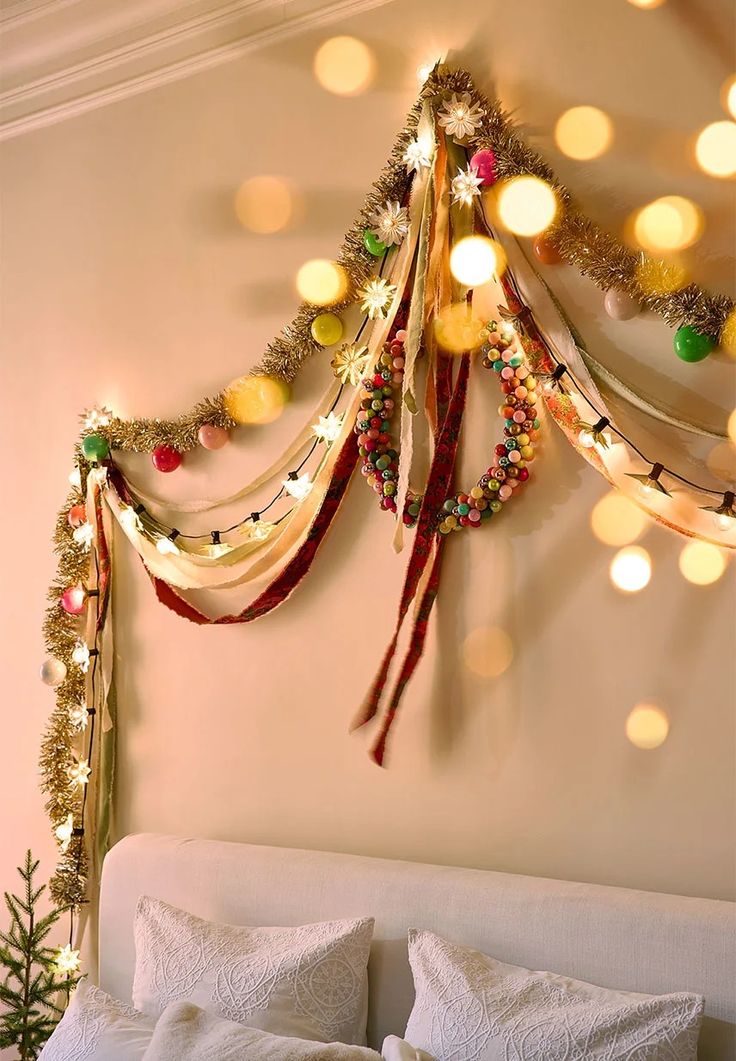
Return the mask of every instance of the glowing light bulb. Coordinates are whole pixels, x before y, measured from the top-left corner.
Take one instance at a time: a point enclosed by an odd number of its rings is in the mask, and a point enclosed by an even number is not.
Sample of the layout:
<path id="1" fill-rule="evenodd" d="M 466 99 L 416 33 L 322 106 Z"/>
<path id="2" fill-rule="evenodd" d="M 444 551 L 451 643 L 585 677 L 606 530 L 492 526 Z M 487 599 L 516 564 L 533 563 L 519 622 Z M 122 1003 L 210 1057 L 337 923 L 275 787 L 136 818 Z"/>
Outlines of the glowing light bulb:
<path id="1" fill-rule="evenodd" d="M 296 287 L 301 297 L 309 303 L 320 306 L 330 305 L 343 299 L 347 291 L 348 283 L 347 276 L 344 269 L 335 262 L 323 259 L 315 259 L 305 263 L 299 270 L 296 279 Z"/>
<path id="2" fill-rule="evenodd" d="M 79 639 L 76 642 L 71 655 L 72 662 L 79 666 L 83 673 L 87 673 L 90 665 L 90 651 L 88 646 L 83 640 Z"/>
<path id="3" fill-rule="evenodd" d="M 142 532 L 143 528 L 142 522 L 139 515 L 132 506 L 126 505 L 121 508 L 119 512 L 119 521 L 121 525 L 126 531 L 138 533 Z"/>
<path id="4" fill-rule="evenodd" d="M 109 426 L 112 420 L 114 415 L 110 409 L 104 406 L 100 406 L 86 412 L 83 421 L 85 428 L 93 431 L 97 429 Z"/>
<path id="5" fill-rule="evenodd" d="M 71 975 L 80 969 L 80 955 L 79 951 L 73 948 L 68 944 L 58 949 L 55 961 L 56 968 L 59 973 L 63 975 Z"/>
<path id="6" fill-rule="evenodd" d="M 416 75 L 420 84 L 424 84 L 431 74 L 434 67 L 434 62 L 427 62 L 422 64 L 417 68 Z"/>
<path id="7" fill-rule="evenodd" d="M 95 535 L 93 526 L 86 521 L 74 529 L 72 535 L 74 541 L 86 551 L 89 551 Z"/>
<path id="8" fill-rule="evenodd" d="M 69 711 L 69 719 L 72 726 L 79 731 L 86 729 L 89 719 L 89 713 L 85 704 L 76 704 L 71 707 Z"/>
<path id="9" fill-rule="evenodd" d="M 681 551 L 678 561 L 680 572 L 686 580 L 696 585 L 703 586 L 716 582 L 724 573 L 726 566 L 726 560 L 724 554 L 717 546 L 705 541 L 694 540 L 687 543 Z"/>
<path id="10" fill-rule="evenodd" d="M 612 491 L 599 500 L 592 511 L 590 523 L 594 534 L 604 544 L 618 547 L 632 544 L 643 534 L 648 524 L 648 520 L 644 512 L 631 499 L 616 491 Z"/>
<path id="11" fill-rule="evenodd" d="M 654 705 L 643 703 L 636 706 L 627 717 L 625 729 L 626 735 L 630 742 L 637 747 L 644 750 L 652 750 L 663 744 L 669 734 L 669 720 L 664 711 Z"/>
<path id="12" fill-rule="evenodd" d="M 156 548 L 159 553 L 164 556 L 169 555 L 178 555 L 181 551 L 172 536 L 160 537 L 156 543 Z"/>
<path id="13" fill-rule="evenodd" d="M 469 236 L 457 241 L 450 254 L 450 268 L 453 275 L 460 283 L 468 287 L 475 287 L 488 282 L 495 276 L 504 271 L 506 265 L 504 252 L 497 242 L 482 236 Z"/>
<path id="14" fill-rule="evenodd" d="M 531 175 L 526 175 L 509 179 L 501 188 L 498 200 L 498 210 L 501 221 L 513 233 L 523 236 L 532 236 L 537 235 L 549 227 L 555 219 L 558 207 L 556 195 L 551 186 L 541 179 Z"/>
<path id="15" fill-rule="evenodd" d="M 315 55 L 313 66 L 315 77 L 321 86 L 332 93 L 345 96 L 355 96 L 366 90 L 374 79 L 376 66 L 374 57 L 370 48 L 360 40 L 349 36 L 338 36 L 329 39 L 322 44 Z"/>
<path id="16" fill-rule="evenodd" d="M 695 145 L 695 155 L 697 163 L 706 174 L 718 178 L 725 179 L 736 176 L 736 122 L 729 120 L 720 120 L 707 125 L 698 136 Z"/>
<path id="17" fill-rule="evenodd" d="M 595 445 L 596 441 L 593 435 L 589 429 L 583 428 L 578 435 L 578 443 L 584 448 L 592 449 Z"/>
<path id="18" fill-rule="evenodd" d="M 569 157 L 578 160 L 589 160 L 599 157 L 609 148 L 613 138 L 613 128 L 611 120 L 605 112 L 593 106 L 582 105 L 570 108 L 561 115 L 555 126 L 555 139 L 560 150 Z"/>
<path id="19" fill-rule="evenodd" d="M 648 553 L 644 548 L 636 546 L 630 546 L 620 550 L 612 559 L 609 570 L 611 580 L 615 587 L 624 592 L 629 593 L 639 592 L 648 585 L 651 577 L 651 561 Z"/>
<path id="20" fill-rule="evenodd" d="M 327 417 L 320 416 L 318 423 L 312 426 L 312 430 L 317 438 L 321 441 L 329 445 L 337 440 L 341 432 L 343 421 L 342 415 L 337 415 L 333 412 L 329 412 Z"/>
<path id="21" fill-rule="evenodd" d="M 282 481 L 282 485 L 288 493 L 298 501 L 304 500 L 311 491 L 313 484 L 308 474 L 304 474 L 294 478 L 290 477 Z"/>
<path id="22" fill-rule="evenodd" d="M 70 785 L 75 785 L 84 786 L 88 784 L 89 778 L 91 771 L 87 760 L 81 759 L 69 767 L 67 772 L 69 777 Z"/>
<path id="23" fill-rule="evenodd" d="M 74 818 L 71 812 L 64 821 L 58 825 L 54 831 L 56 837 L 59 842 L 60 850 L 64 853 L 67 851 L 73 834 L 73 827 Z"/>

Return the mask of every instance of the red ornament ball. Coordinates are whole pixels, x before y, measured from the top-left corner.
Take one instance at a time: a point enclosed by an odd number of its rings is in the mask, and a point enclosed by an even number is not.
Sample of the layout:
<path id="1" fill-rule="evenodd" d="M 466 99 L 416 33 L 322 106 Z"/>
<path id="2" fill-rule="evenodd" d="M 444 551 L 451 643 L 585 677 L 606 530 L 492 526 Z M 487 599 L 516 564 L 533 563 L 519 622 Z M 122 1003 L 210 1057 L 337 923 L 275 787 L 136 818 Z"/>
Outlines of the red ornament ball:
<path id="1" fill-rule="evenodd" d="M 535 238 L 533 245 L 533 251 L 538 261 L 545 265 L 553 265 L 560 264 L 563 260 L 558 250 L 546 235 L 542 233 Z"/>
<path id="2" fill-rule="evenodd" d="M 470 162 L 471 167 L 486 186 L 493 185 L 498 179 L 495 154 L 491 149 L 482 149 L 477 152 L 471 157 Z"/>
<path id="3" fill-rule="evenodd" d="M 71 507 L 68 513 L 67 518 L 69 525 L 74 529 L 75 529 L 82 525 L 86 520 L 86 507 L 82 504 L 76 504 Z"/>
<path id="4" fill-rule="evenodd" d="M 62 608 L 67 614 L 75 616 L 81 615 L 85 609 L 86 599 L 86 593 L 83 585 L 76 585 L 66 589 L 59 600 Z"/>
<path id="5" fill-rule="evenodd" d="M 228 431 L 224 428 L 213 424 L 203 424 L 198 431 L 198 439 L 203 448 L 211 451 L 218 450 L 227 444 L 229 437 Z"/>
<path id="6" fill-rule="evenodd" d="M 178 469 L 182 462 L 182 454 L 172 446 L 164 444 L 157 447 L 152 454 L 152 463 L 157 470 L 164 473 L 169 473 Z"/>

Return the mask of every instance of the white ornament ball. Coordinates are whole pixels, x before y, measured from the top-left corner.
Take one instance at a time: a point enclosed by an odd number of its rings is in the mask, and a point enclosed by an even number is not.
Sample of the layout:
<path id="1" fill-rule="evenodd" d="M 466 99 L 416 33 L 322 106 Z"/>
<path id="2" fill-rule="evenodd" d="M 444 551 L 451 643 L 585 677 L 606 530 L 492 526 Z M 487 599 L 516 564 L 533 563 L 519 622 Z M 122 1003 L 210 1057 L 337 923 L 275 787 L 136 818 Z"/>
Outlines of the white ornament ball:
<path id="1" fill-rule="evenodd" d="M 623 290 L 612 288 L 606 292 L 604 302 L 605 309 L 609 317 L 615 320 L 622 321 L 629 320 L 637 316 L 641 308 L 640 304 Z"/>
<path id="2" fill-rule="evenodd" d="M 52 657 L 44 661 L 40 669 L 40 676 L 43 683 L 52 687 L 57 687 L 65 680 L 67 673 L 66 665 L 62 661 Z"/>

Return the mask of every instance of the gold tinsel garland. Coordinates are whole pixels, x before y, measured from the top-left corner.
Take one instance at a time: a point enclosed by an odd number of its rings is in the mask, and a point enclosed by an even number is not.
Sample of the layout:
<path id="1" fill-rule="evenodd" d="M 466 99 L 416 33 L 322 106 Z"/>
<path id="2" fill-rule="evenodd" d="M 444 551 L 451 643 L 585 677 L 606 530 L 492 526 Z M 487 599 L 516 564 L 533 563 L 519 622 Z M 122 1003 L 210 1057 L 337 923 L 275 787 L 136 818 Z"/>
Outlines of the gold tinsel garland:
<path id="1" fill-rule="evenodd" d="M 67 677 L 55 690 L 56 704 L 50 715 L 42 741 L 39 762 L 42 778 L 41 788 L 47 794 L 46 809 L 54 829 L 63 824 L 71 813 L 75 828 L 82 828 L 83 786 L 70 784 L 69 771 L 75 761 L 75 748 L 81 747 L 85 735 L 72 721 L 71 712 L 85 701 L 85 675 L 72 663 L 72 652 L 79 636 L 77 620 L 60 607 L 60 598 L 67 586 L 84 583 L 89 571 L 89 554 L 75 540 L 67 515 L 70 507 L 84 503 L 81 489 L 73 488 L 58 516 L 54 536 L 54 548 L 58 558 L 56 576 L 48 594 L 49 602 L 43 627 L 44 640 L 48 654 L 64 663 L 67 668 Z M 72 834 L 66 850 L 60 851 L 56 871 L 50 882 L 50 891 L 57 904 L 77 907 L 85 898 L 87 863 L 83 834 Z"/>
<path id="2" fill-rule="evenodd" d="M 349 276 L 349 295 L 331 309 L 339 311 L 352 303 L 355 291 L 374 270 L 376 261 L 363 244 L 363 234 L 372 214 L 389 199 L 401 199 L 407 186 L 406 147 L 416 134 L 423 103 L 428 99 L 436 104 L 453 93 L 469 92 L 485 111 L 482 125 L 467 143 L 475 150 L 488 147 L 494 152 L 499 179 L 529 173 L 546 181 L 555 189 L 560 206 L 559 216 L 549 236 L 563 258 L 602 289 L 620 288 L 674 327 L 687 322 L 703 333 L 719 338 L 735 303 L 724 295 L 711 295 L 693 284 L 662 294 L 651 294 L 638 283 L 648 266 L 661 275 L 669 266 L 633 253 L 575 209 L 571 196 L 542 158 L 519 137 L 515 125 L 498 101 L 491 101 L 477 91 L 468 72 L 437 66 L 425 83 L 393 147 L 388 160 L 345 238 L 337 260 Z M 71 711 L 85 700 L 85 676 L 70 660 L 78 635 L 76 620 L 59 607 L 59 597 L 68 586 L 84 582 L 89 572 L 89 555 L 74 539 L 67 517 L 70 506 L 83 503 L 88 464 L 81 454 L 81 437 L 74 454 L 82 476 L 81 488 L 73 489 L 58 517 L 53 541 L 59 561 L 43 628 L 47 652 L 67 665 L 67 678 L 56 690 L 56 705 L 49 718 L 41 749 L 42 788 L 47 795 L 46 807 L 54 829 L 73 815 L 75 828 L 82 829 L 83 787 L 70 785 L 69 770 L 85 736 L 72 722 Z M 146 453 L 165 443 L 184 453 L 198 445 L 198 429 L 206 423 L 228 428 L 236 426 L 226 409 L 225 392 L 199 402 L 191 411 L 174 420 L 113 418 L 99 429 L 113 449 Z M 293 381 L 305 359 L 322 349 L 312 339 L 311 324 L 324 309 L 304 302 L 291 323 L 269 345 L 255 372 Z M 50 890 L 58 903 L 78 907 L 85 899 L 87 865 L 83 835 L 74 832 L 65 852 L 61 852 Z"/>

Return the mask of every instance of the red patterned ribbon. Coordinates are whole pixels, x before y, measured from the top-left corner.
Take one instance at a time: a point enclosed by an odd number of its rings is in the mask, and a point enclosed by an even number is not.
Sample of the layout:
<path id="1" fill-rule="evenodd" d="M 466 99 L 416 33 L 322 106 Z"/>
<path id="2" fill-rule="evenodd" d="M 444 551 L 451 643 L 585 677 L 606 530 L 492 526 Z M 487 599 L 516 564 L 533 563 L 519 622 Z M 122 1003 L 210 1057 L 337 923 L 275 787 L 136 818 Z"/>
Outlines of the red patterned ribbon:
<path id="1" fill-rule="evenodd" d="M 435 450 L 416 529 L 414 542 L 406 574 L 394 633 L 368 695 L 353 725 L 354 729 L 364 725 L 376 715 L 405 618 L 431 554 L 438 549 L 436 530 L 437 514 L 447 496 L 453 473 L 466 397 L 470 357 L 465 355 L 461 360 L 453 393 L 436 440 Z M 426 626 L 437 589 L 439 578 L 439 561 L 436 554 L 432 574 L 420 607 L 407 657 L 402 668 L 400 679 L 406 671 L 406 680 L 397 688 L 391 701 L 390 714 L 384 722 L 379 740 L 372 753 L 377 763 L 382 764 L 387 733 L 393 721 L 403 689 L 421 654 Z M 452 369 L 448 359 L 443 360 L 445 373 Z M 417 633 L 426 609 L 421 635 Z M 434 592 L 429 592 L 434 578 Z M 410 659 L 414 654 L 416 658 L 410 666 Z M 444 383 L 437 391 L 444 391 Z"/>
<path id="2" fill-rule="evenodd" d="M 200 625 L 213 625 L 236 624 L 250 622 L 273 610 L 287 598 L 306 575 L 342 502 L 358 459 L 358 449 L 355 435 L 351 433 L 346 440 L 336 462 L 332 477 L 321 506 L 314 519 L 307 536 L 294 557 L 256 600 L 244 608 L 240 613 L 213 618 L 207 616 L 181 597 L 168 583 L 148 572 L 159 600 L 178 615 Z M 116 487 L 122 482 L 122 476 L 116 476 Z"/>

